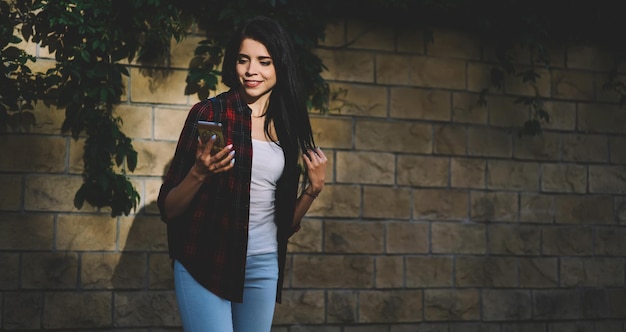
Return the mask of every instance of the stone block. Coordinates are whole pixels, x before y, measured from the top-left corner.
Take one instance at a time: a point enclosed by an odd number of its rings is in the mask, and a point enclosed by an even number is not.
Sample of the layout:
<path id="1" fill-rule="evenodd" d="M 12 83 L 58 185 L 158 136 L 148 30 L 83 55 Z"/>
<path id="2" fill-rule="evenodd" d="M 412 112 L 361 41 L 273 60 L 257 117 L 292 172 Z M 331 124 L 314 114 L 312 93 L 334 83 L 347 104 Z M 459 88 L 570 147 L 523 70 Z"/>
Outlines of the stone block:
<path id="1" fill-rule="evenodd" d="M 541 234 L 540 229 L 534 226 L 525 226 L 505 224 L 491 224 L 487 226 L 488 228 L 488 252 L 492 254 L 515 255 L 539 255 L 541 250 Z"/>
<path id="2" fill-rule="evenodd" d="M 402 155 L 397 157 L 397 163 L 396 180 L 399 185 L 414 187 L 448 187 L 450 174 L 449 167 L 449 158 L 443 157 Z"/>
<path id="3" fill-rule="evenodd" d="M 427 55 L 435 57 L 454 58 L 474 60 L 479 60 L 481 57 L 481 48 L 480 41 L 477 36 L 465 31 L 462 31 L 454 29 L 436 29 L 433 33 L 433 42 L 427 45 Z"/>
<path id="4" fill-rule="evenodd" d="M 513 155 L 515 159 L 537 160 L 562 160 L 562 156 L 561 139 L 562 135 L 549 132 L 542 132 L 542 134 L 533 136 L 526 135 L 513 137 L 513 142 L 514 146 L 513 151 Z"/>
<path id="5" fill-rule="evenodd" d="M 358 319 L 357 312 L 358 296 L 358 292 L 349 290 L 344 291 L 342 290 L 338 290 L 334 291 L 329 291 L 327 297 L 326 322 L 332 324 L 345 324 L 356 323 Z"/>
<path id="6" fill-rule="evenodd" d="M 338 151 L 336 154 L 336 181 L 340 183 L 363 184 L 393 184 L 395 179 L 395 156 L 389 153 L 367 152 L 346 152 Z"/>
<path id="7" fill-rule="evenodd" d="M 78 254 L 70 252 L 44 252 L 40 253 L 26 253 L 22 254 L 21 276 L 21 287 L 25 289 L 70 289 L 75 290 L 77 286 L 78 272 Z"/>
<path id="8" fill-rule="evenodd" d="M 81 288 L 86 289 L 141 289 L 145 288 L 146 282 L 146 255 L 142 253 L 125 253 L 121 254 L 115 253 L 84 253 L 81 258 Z"/>
<path id="9" fill-rule="evenodd" d="M 394 30 L 388 26 L 370 22 L 367 23 L 360 20 L 347 20 L 346 31 L 347 40 L 351 41 L 348 47 L 356 49 L 364 49 L 382 51 L 393 51 L 395 48 L 395 39 Z"/>
<path id="10" fill-rule="evenodd" d="M 110 328 L 112 323 L 111 318 L 112 293 L 108 292 L 54 292 L 45 294 L 44 306 L 43 323 L 44 328 L 49 329 L 85 329 Z"/>
<path id="11" fill-rule="evenodd" d="M 52 135 L 58 136 L 61 132 L 62 124 L 65 119 L 65 108 L 60 108 L 53 105 L 48 106 L 42 102 L 38 102 L 31 111 L 34 115 L 35 119 L 35 123 L 27 131 L 30 133 Z M 44 66 L 54 67 L 56 61 L 43 61 L 46 65 Z M 35 69 L 32 66 L 31 69 Z M 38 62 L 42 60 L 37 60 Z"/>
<path id="12" fill-rule="evenodd" d="M 613 201 L 611 197 L 606 195 L 589 195 L 585 196 L 573 195 L 563 195 L 555 197 L 556 223 L 569 224 L 613 224 Z"/>
<path id="13" fill-rule="evenodd" d="M 512 95 L 535 96 L 537 95 L 543 98 L 548 98 L 552 95 L 551 86 L 551 71 L 548 69 L 535 67 L 531 70 L 540 76 L 538 77 L 534 83 L 530 81 L 525 82 L 522 78 L 516 75 L 511 75 L 505 77 L 504 84 L 504 92 Z M 516 69 L 517 73 L 521 73 L 532 69 L 526 66 L 518 66 Z"/>
<path id="14" fill-rule="evenodd" d="M 57 211 L 76 212 L 80 210 L 75 208 L 73 202 L 75 194 L 83 182 L 80 176 L 31 175 L 26 178 L 24 194 L 24 205 L 26 211 Z M 86 202 L 80 211 L 87 212 L 95 210 Z"/>
<path id="15" fill-rule="evenodd" d="M 409 219 L 411 212 L 411 193 L 409 189 L 388 187 L 370 186 L 365 186 L 363 189 L 363 217 L 367 218 L 386 219 Z"/>
<path id="16" fill-rule="evenodd" d="M 372 257 L 366 256 L 340 255 L 294 255 L 293 260 L 292 283 L 293 287 L 304 288 L 372 288 L 374 285 L 374 261 Z"/>
<path id="17" fill-rule="evenodd" d="M 558 163 L 560 164 L 543 164 L 541 167 L 541 187 L 542 191 L 547 192 L 584 193 L 585 193 L 587 188 L 587 167 L 579 165 Z"/>
<path id="18" fill-rule="evenodd" d="M 325 322 L 325 296 L 324 291 L 308 290 L 285 290 L 282 294 L 282 303 L 276 305 L 275 315 L 272 323 L 276 325 L 293 324 L 320 324 Z"/>
<path id="19" fill-rule="evenodd" d="M 427 256 L 409 256 L 405 258 L 406 262 L 406 287 L 413 288 L 422 288 L 451 287 L 454 285 L 453 276 L 453 258 L 448 256 L 436 255 L 438 256 L 431 255 Z"/>
<path id="20" fill-rule="evenodd" d="M 171 108 L 158 106 L 154 108 L 154 139 L 161 140 L 177 141 L 179 138 L 189 111 L 189 108 Z"/>
<path id="21" fill-rule="evenodd" d="M 579 291 L 576 289 L 554 289 L 550 290 L 537 290 L 533 291 L 533 319 L 538 320 L 568 320 L 581 318 L 581 303 Z"/>
<path id="22" fill-rule="evenodd" d="M 415 322 L 423 320 L 423 298 L 423 294 L 421 290 L 392 290 L 390 291 L 361 291 L 359 295 L 359 303 L 358 307 L 359 313 L 359 322 L 366 323 L 387 323 L 410 322 Z"/>
<path id="23" fill-rule="evenodd" d="M 167 227 L 165 223 L 161 221 L 160 216 L 135 215 L 137 216 L 120 217 L 119 244 L 119 249 L 125 251 L 140 251 L 163 252 L 167 252 Z"/>
<path id="24" fill-rule="evenodd" d="M 557 69 L 552 69 L 552 97 L 556 99 L 576 100 L 581 101 L 593 100 L 595 98 L 594 77 L 592 73 L 581 71 Z"/>
<path id="25" fill-rule="evenodd" d="M 404 258 L 401 256 L 377 256 L 375 260 L 375 288 L 402 288 L 405 284 Z"/>
<path id="26" fill-rule="evenodd" d="M 188 34 L 181 40 L 177 42 L 175 39 L 172 39 L 170 45 L 170 58 L 169 67 L 174 68 L 187 69 L 191 60 L 200 41 L 204 40 L 206 38 L 203 36 Z"/>
<path id="27" fill-rule="evenodd" d="M 508 130 L 483 127 L 470 127 L 468 130 L 468 155 L 490 157 L 500 157 L 507 158 L 512 156 L 512 135 Z"/>
<path id="28" fill-rule="evenodd" d="M 0 250 L 19 250 L 23 251 L 42 250 L 50 250 L 53 248 L 54 226 L 54 216 L 46 214 L 28 214 L 4 213 L 0 215 Z"/>
<path id="29" fill-rule="evenodd" d="M 600 135 L 587 135 L 567 134 L 562 139 L 562 150 L 563 160 L 567 161 L 584 162 L 608 162 L 609 158 L 608 154 L 609 150 L 608 140 L 606 136 Z"/>
<path id="30" fill-rule="evenodd" d="M 467 155 L 467 142 L 468 144 L 467 130 L 465 127 L 456 125 L 436 125 L 433 127 L 434 133 L 434 151 L 436 154 L 457 155 Z"/>
<path id="31" fill-rule="evenodd" d="M 486 189 L 486 175 L 487 167 L 486 169 L 487 161 L 480 159 L 458 158 L 451 158 L 450 167 L 451 178 L 450 179 L 452 188 L 463 188 L 482 189 Z"/>
<path id="32" fill-rule="evenodd" d="M 153 290 L 157 289 L 168 290 L 174 289 L 174 278 L 172 264 L 172 260 L 168 253 L 149 253 L 148 264 L 149 264 L 148 271 L 148 285 L 149 289 Z"/>
<path id="33" fill-rule="evenodd" d="M 0 187 L 3 193 L 0 197 L 0 211 L 17 211 L 21 209 L 22 205 L 23 189 L 22 187 L 23 177 L 19 176 L 11 175 L 0 175 Z"/>
<path id="34" fill-rule="evenodd" d="M 470 214 L 473 221 L 479 221 L 490 222 L 494 221 L 511 222 L 518 220 L 519 206 L 518 194 L 514 192 L 498 192 L 496 191 L 490 192 L 472 191 L 470 197 L 471 210 Z"/>
<path id="35" fill-rule="evenodd" d="M 425 40 L 426 40 L 425 35 L 426 32 L 422 29 L 414 28 L 409 29 L 403 29 L 397 32 L 396 37 L 397 51 L 418 54 L 424 54 L 426 45 Z"/>
<path id="36" fill-rule="evenodd" d="M 467 67 L 467 91 L 474 92 L 480 92 L 484 91 L 489 92 L 487 99 L 489 101 L 489 96 L 501 94 L 503 90 L 496 88 L 498 87 L 493 86 L 491 78 L 491 71 L 495 66 L 491 64 L 476 62 L 468 62 Z"/>
<path id="37" fill-rule="evenodd" d="M 62 250 L 86 251 L 91 250 L 95 251 L 100 250 L 114 250 L 116 247 L 117 225 L 117 220 L 107 215 L 88 215 L 83 214 L 79 215 L 62 215 L 58 217 L 56 243 L 56 248 Z"/>
<path id="38" fill-rule="evenodd" d="M 162 178 L 150 178 L 143 181 L 145 187 L 145 191 L 142 195 L 140 192 L 141 197 L 141 201 L 140 203 L 143 209 L 138 212 L 140 215 L 142 211 L 146 214 L 153 215 L 160 215 L 160 211 L 157 205 L 157 200 L 161 185 L 162 185 Z"/>
<path id="39" fill-rule="evenodd" d="M 333 83 L 329 82 L 330 91 L 329 110 L 330 114 L 345 116 L 364 116 L 384 118 L 388 116 L 388 98 L 389 93 L 387 88 L 378 86 L 359 84 L 349 84 Z"/>
<path id="40" fill-rule="evenodd" d="M 519 275 L 520 281 L 520 287 L 527 288 L 553 288 L 559 286 L 558 262 L 558 258 L 548 257 L 523 257 L 519 259 L 519 267 L 520 271 Z"/>
<path id="41" fill-rule="evenodd" d="M 359 120 L 356 122 L 355 143 L 355 148 L 359 150 L 368 150 L 388 152 L 417 153 L 425 153 L 427 154 L 432 152 L 432 135 L 433 131 L 432 126 L 420 123 L 404 122 L 386 122 L 366 120 Z"/>
<path id="42" fill-rule="evenodd" d="M 390 97 L 390 116 L 394 118 L 405 119 L 431 120 L 438 121 L 451 121 L 451 98 L 449 92 L 438 90 L 409 88 L 405 87 L 398 87 L 396 88 L 391 88 Z"/>
<path id="43" fill-rule="evenodd" d="M 548 331 L 545 323 L 537 323 L 515 322 L 510 323 L 503 323 L 501 327 L 502 327 L 502 332 L 544 332 Z"/>
<path id="44" fill-rule="evenodd" d="M 168 104 L 172 104 L 189 105 L 189 97 L 184 94 L 184 91 L 187 74 L 187 70 L 159 69 L 130 68 L 130 100 L 135 103 Z"/>
<path id="45" fill-rule="evenodd" d="M 84 149 L 85 139 L 81 137 L 77 140 L 70 140 L 70 144 L 68 152 L 69 154 L 69 161 L 68 170 L 70 174 L 77 174 L 75 175 L 82 174 L 84 168 L 84 163 L 83 159 L 84 155 Z"/>
<path id="46" fill-rule="evenodd" d="M 518 267 L 517 258 L 513 257 L 470 256 L 460 256 L 456 258 L 456 266 L 455 285 L 458 287 L 478 287 L 501 288 L 507 288 L 518 287 Z"/>
<path id="47" fill-rule="evenodd" d="M 334 50 L 316 49 L 315 53 L 320 59 L 327 69 L 321 73 L 322 78 L 331 81 L 361 82 L 362 83 L 374 83 L 375 63 L 375 56 L 371 52 L 348 50 Z M 381 69 L 377 68 L 378 72 Z"/>
<path id="48" fill-rule="evenodd" d="M 180 327 L 181 325 L 177 307 L 176 298 L 173 291 L 152 291 L 150 292 L 119 292 L 115 293 L 113 323 L 117 327 L 148 327 L 152 326 L 165 327 Z"/>
<path id="49" fill-rule="evenodd" d="M 531 223 L 553 223 L 555 218 L 554 198 L 552 196 L 539 194 L 531 194 L 522 193 L 520 199 L 520 221 Z"/>
<path id="50" fill-rule="evenodd" d="M 459 322 L 457 323 L 449 323 L 450 327 L 449 332 L 500 332 L 500 323 L 492 323 L 466 322 Z"/>
<path id="51" fill-rule="evenodd" d="M 43 310 L 42 303 L 42 293 L 20 292 L 6 292 L 4 295 L 4 303 L 5 309 L 3 312 L 4 319 L 3 326 L 6 330 L 42 330 L 41 319 Z"/>
<path id="52" fill-rule="evenodd" d="M 18 253 L 14 253 L 0 252 L 0 271 L 4 271 L 0 275 L 0 290 L 17 290 L 19 287 L 19 275 L 20 271 L 19 267 L 20 261 L 20 257 Z M 0 295 L 0 299 L 2 298 Z"/>
<path id="53" fill-rule="evenodd" d="M 596 321 L 595 323 L 594 321 L 595 331 L 612 332 L 623 332 L 623 323 L 620 321 Z"/>
<path id="54" fill-rule="evenodd" d="M 503 190 L 526 191 L 536 191 L 539 189 L 540 177 L 540 171 L 539 164 L 532 162 L 511 161 L 489 160 L 487 166 L 487 188 L 491 190 Z"/>
<path id="55" fill-rule="evenodd" d="M 361 213 L 361 191 L 358 186 L 350 185 L 326 185 L 323 192 L 314 202 L 306 215 L 312 217 L 324 216 L 325 217 L 358 217 Z"/>
<path id="56" fill-rule="evenodd" d="M 453 112 L 452 116 L 453 122 L 462 123 L 483 124 L 487 124 L 488 118 L 488 110 L 486 105 L 479 104 L 479 94 L 463 92 L 453 92 L 452 99 L 452 108 Z"/>
<path id="57" fill-rule="evenodd" d="M 413 195 L 414 203 L 413 218 L 419 220 L 467 220 L 469 211 L 468 200 L 468 192 L 462 190 L 428 189 L 413 190 Z"/>
<path id="58" fill-rule="evenodd" d="M 412 84 L 410 71 L 406 66 L 412 62 L 412 56 L 408 55 L 388 54 L 377 54 L 375 57 L 376 66 L 375 81 L 378 85 L 401 85 L 408 86 Z M 364 69 L 358 69 L 362 71 Z"/>
<path id="59" fill-rule="evenodd" d="M 544 226 L 542 229 L 542 235 L 543 239 L 542 246 L 542 254 L 545 255 L 568 256 L 587 256 L 593 254 L 593 230 L 587 226 Z"/>
<path id="60" fill-rule="evenodd" d="M 137 166 L 132 175 L 138 176 L 142 175 L 153 176 L 162 176 L 169 163 L 174 154 L 176 146 L 176 143 L 163 141 L 159 142 L 153 141 L 149 141 L 133 140 L 133 146 L 138 154 Z"/>
<path id="61" fill-rule="evenodd" d="M 319 41 L 319 45 L 323 46 L 332 47 L 340 47 L 344 46 L 347 42 L 346 37 L 346 22 L 343 20 L 337 20 L 326 25 L 324 33 L 324 38 Z"/>
<path id="62" fill-rule="evenodd" d="M 489 124 L 496 127 L 517 128 L 521 128 L 525 121 L 529 119 L 529 111 L 527 106 L 515 102 L 517 97 L 501 96 L 495 95 L 493 96 L 489 96 L 487 101 L 488 103 Z"/>
<path id="63" fill-rule="evenodd" d="M 323 222 L 316 220 L 310 220 L 304 219 L 301 224 L 301 229 L 289 239 L 288 248 L 288 252 L 301 252 L 318 253 L 322 252 L 323 238 Z"/>
<path id="64" fill-rule="evenodd" d="M 352 138 L 353 132 L 351 119 L 340 117 L 333 117 L 311 116 L 311 124 L 316 145 L 324 148 L 348 149 L 352 148 Z M 326 157 L 330 157 L 328 153 Z"/>
<path id="65" fill-rule="evenodd" d="M 448 332 L 448 323 L 431 323 L 419 322 L 421 323 L 407 324 L 395 324 L 390 326 L 390 332 Z"/>
<path id="66" fill-rule="evenodd" d="M 566 63 L 568 68 L 598 71 L 608 72 L 612 69 L 615 63 L 615 59 L 610 53 L 610 52 L 586 45 L 578 44 L 580 45 L 569 45 L 567 49 L 567 58 Z"/>
<path id="67" fill-rule="evenodd" d="M 595 228 L 594 237 L 594 254 L 602 256 L 614 256 L 621 257 L 626 256 L 626 240 L 626 230 L 621 227 L 612 226 L 608 227 L 599 227 Z"/>
<path id="68" fill-rule="evenodd" d="M 530 320 L 532 315 L 532 298 L 530 290 L 509 290 L 490 289 L 483 291 L 481 299 L 483 318 L 487 321 L 521 321 Z"/>
<path id="69" fill-rule="evenodd" d="M 480 294 L 478 290 L 474 289 L 428 289 L 424 291 L 424 319 L 427 321 L 447 321 L 470 320 L 476 320 L 480 318 Z"/>
<path id="70" fill-rule="evenodd" d="M 466 62 L 461 60 L 436 58 L 416 55 L 409 58 L 408 68 L 404 65 L 409 74 L 409 82 L 410 86 L 464 90 L 466 87 Z"/>
<path id="71" fill-rule="evenodd" d="M 132 139 L 150 139 L 154 137 L 153 128 L 153 123 L 154 123 L 152 107 L 137 106 L 128 104 L 121 104 L 114 108 L 113 116 L 121 118 L 120 128 L 122 132 Z"/>
<path id="72" fill-rule="evenodd" d="M 542 128 L 557 130 L 575 130 L 577 121 L 576 103 L 570 102 L 547 100 L 545 100 L 543 104 L 543 108 L 550 116 L 550 121 L 546 123 L 542 123 Z"/>
<path id="73" fill-rule="evenodd" d="M 482 224 L 452 223 L 436 222 L 431 224 L 431 240 L 432 242 L 431 249 L 433 253 L 437 253 L 450 254 L 454 253 L 463 254 L 482 254 L 486 253 L 487 248 L 486 226 Z"/>
<path id="74" fill-rule="evenodd" d="M 620 258 L 604 258 L 600 257 L 586 258 L 575 257 L 571 258 L 567 257 L 562 257 L 560 263 L 561 286 L 566 287 L 623 287 L 625 274 L 623 260 Z"/>
<path id="75" fill-rule="evenodd" d="M 386 253 L 391 254 L 397 254 L 402 253 L 406 254 L 425 253 L 429 252 L 429 235 L 428 224 L 411 222 L 390 222 L 386 224 L 386 238 L 385 242 L 386 246 Z"/>
<path id="76" fill-rule="evenodd" d="M 326 221 L 324 227 L 324 252 L 329 253 L 347 253 L 372 254 L 384 252 L 384 224 L 376 222 L 348 221 Z"/>
<path id="77" fill-rule="evenodd" d="M 593 194 L 626 194 L 626 166 L 597 165 L 589 165 L 589 192 Z"/>
<path id="78" fill-rule="evenodd" d="M 626 137 L 609 137 L 610 153 L 610 158 L 611 163 L 626 164 L 626 148 L 624 148 L 626 145 Z"/>
<path id="79" fill-rule="evenodd" d="M 36 173 L 63 173 L 66 169 L 66 149 L 67 139 L 62 137 L 34 135 L 4 135 L 0 143 L 0 148 L 5 156 L 12 156 L 9 158 L 0 158 L 0 171 L 5 172 Z M 28 150 L 28 154 L 23 152 Z"/>

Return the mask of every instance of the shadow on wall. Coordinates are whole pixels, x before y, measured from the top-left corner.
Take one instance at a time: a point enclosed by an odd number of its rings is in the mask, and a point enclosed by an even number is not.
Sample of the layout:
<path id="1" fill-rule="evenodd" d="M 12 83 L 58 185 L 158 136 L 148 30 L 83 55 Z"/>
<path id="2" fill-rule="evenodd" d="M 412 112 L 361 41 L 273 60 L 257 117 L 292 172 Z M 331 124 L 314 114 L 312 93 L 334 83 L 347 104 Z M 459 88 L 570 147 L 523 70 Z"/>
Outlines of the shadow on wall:
<path id="1" fill-rule="evenodd" d="M 175 297 L 171 261 L 168 254 L 166 224 L 161 221 L 156 201 L 146 203 L 143 207 L 134 217 L 119 218 L 119 261 L 113 273 L 112 282 L 114 296 L 113 309 L 113 324 L 116 328 L 143 327 L 181 327 Z M 171 160 L 164 169 L 164 176 L 170 166 Z"/>

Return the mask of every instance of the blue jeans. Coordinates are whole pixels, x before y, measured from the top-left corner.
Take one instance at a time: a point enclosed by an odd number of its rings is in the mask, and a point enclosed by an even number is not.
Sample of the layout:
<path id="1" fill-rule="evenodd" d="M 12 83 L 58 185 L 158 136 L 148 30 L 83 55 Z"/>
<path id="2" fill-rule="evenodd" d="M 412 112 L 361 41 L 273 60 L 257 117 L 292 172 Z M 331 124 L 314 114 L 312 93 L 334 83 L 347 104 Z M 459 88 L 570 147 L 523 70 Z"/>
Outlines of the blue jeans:
<path id="1" fill-rule="evenodd" d="M 184 330 L 188 332 L 259 332 L 271 330 L 276 298 L 276 292 L 278 273 L 277 253 L 247 256 L 243 303 L 237 303 L 226 300 L 217 296 L 199 284 L 177 260 L 174 265 L 174 279 L 178 305 Z"/>

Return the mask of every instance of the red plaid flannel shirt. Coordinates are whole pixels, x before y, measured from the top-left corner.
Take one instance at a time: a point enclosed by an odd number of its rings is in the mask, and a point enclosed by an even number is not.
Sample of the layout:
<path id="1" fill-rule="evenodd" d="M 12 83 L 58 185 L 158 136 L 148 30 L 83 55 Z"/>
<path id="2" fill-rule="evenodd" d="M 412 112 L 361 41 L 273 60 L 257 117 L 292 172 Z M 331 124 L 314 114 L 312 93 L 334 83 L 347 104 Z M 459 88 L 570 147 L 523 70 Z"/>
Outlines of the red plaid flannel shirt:
<path id="1" fill-rule="evenodd" d="M 237 91 L 233 90 L 200 102 L 192 107 L 184 124 L 171 165 L 162 184 L 157 203 L 163 215 L 164 201 L 170 190 L 181 182 L 195 162 L 198 135 L 197 120 L 222 121 L 226 144 L 232 144 L 235 151 L 235 166 L 231 171 L 210 176 L 199 190 L 185 214 L 171 220 L 167 220 L 168 244 L 171 258 L 179 261 L 199 283 L 215 294 L 230 301 L 242 302 L 246 259 L 250 198 L 250 183 L 252 160 L 251 121 L 251 110 L 241 98 Z M 299 153 L 283 149 L 286 161 L 282 176 L 278 182 L 276 192 L 276 216 L 279 264 L 279 275 L 277 301 L 280 302 L 286 253 L 287 240 L 296 230 L 291 227 L 295 206 L 299 174 L 297 163 Z"/>

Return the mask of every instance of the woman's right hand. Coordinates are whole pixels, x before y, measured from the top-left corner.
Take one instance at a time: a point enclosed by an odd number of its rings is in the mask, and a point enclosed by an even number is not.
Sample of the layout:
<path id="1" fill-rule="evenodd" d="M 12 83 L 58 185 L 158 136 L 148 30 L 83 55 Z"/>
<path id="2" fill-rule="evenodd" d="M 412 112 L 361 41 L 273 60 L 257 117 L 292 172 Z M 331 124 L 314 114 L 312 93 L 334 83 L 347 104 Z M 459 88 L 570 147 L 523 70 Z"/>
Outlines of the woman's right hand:
<path id="1" fill-rule="evenodd" d="M 215 135 L 204 144 L 199 137 L 197 146 L 195 167 L 199 175 L 206 176 L 210 174 L 215 174 L 225 172 L 231 170 L 234 166 L 235 160 L 234 156 L 235 152 L 232 144 L 227 145 L 221 150 L 213 155 L 211 155 L 211 151 L 216 139 Z"/>

